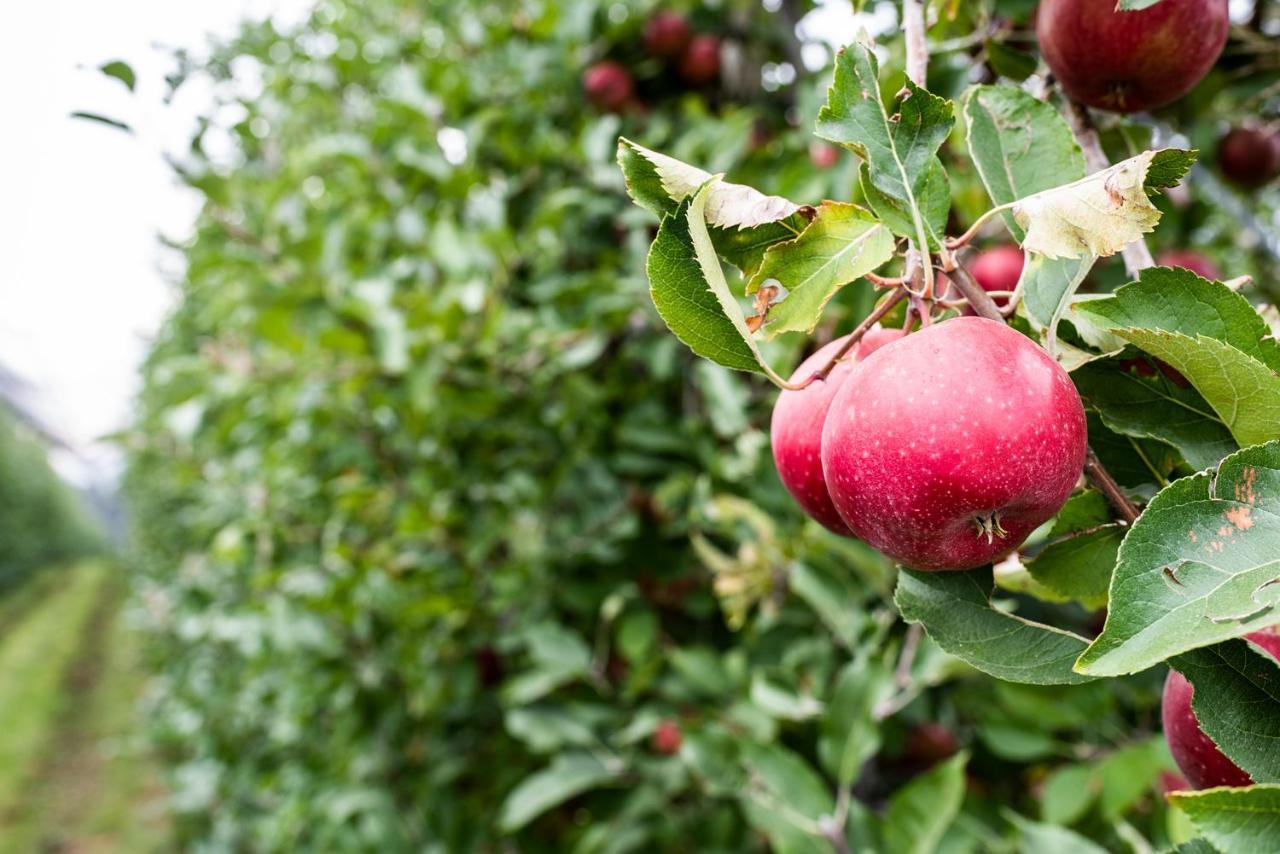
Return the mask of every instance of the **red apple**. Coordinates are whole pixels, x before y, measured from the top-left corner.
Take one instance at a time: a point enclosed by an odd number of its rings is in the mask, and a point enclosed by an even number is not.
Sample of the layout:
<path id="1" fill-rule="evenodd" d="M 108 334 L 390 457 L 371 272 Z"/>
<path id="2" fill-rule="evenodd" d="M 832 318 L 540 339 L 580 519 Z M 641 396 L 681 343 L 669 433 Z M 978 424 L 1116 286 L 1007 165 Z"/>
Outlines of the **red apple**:
<path id="1" fill-rule="evenodd" d="M 1058 512 L 1081 474 L 1086 448 L 1086 422 L 1081 400 L 1066 372 L 1039 345 L 1003 324 L 980 317 L 959 317 L 929 326 L 871 354 L 847 377 L 830 405 L 822 437 L 823 473 L 833 505 L 854 535 L 908 567 L 924 570 L 962 570 L 996 561 L 1013 551 L 1033 530 Z"/>
<path id="2" fill-rule="evenodd" d="M 685 17 L 677 12 L 666 10 L 657 12 L 648 22 L 644 34 L 645 47 L 651 55 L 661 58 L 677 58 L 685 49 L 692 37 L 692 31 Z"/>
<path id="3" fill-rule="evenodd" d="M 836 146 L 824 142 L 816 141 L 809 145 L 809 154 L 812 165 L 820 169 L 828 169 L 834 167 L 840 160 L 840 149 Z"/>
<path id="4" fill-rule="evenodd" d="M 779 395 L 772 414 L 771 429 L 772 450 L 777 470 L 785 487 L 809 515 L 835 533 L 850 537 L 850 532 L 833 506 L 823 475 L 821 449 L 823 426 L 830 403 L 858 360 L 903 334 L 900 329 L 875 329 L 865 333 L 848 358 L 839 362 L 824 381 L 815 381 L 800 391 L 784 391 Z M 822 367 L 840 348 L 846 339 L 840 338 L 825 345 L 802 362 L 791 377 L 793 384 L 805 380 Z"/>
<path id="5" fill-rule="evenodd" d="M 621 111 L 632 98 L 634 91 L 633 80 L 628 70 L 617 62 L 606 60 L 594 64 L 586 69 L 583 75 L 583 87 L 587 98 L 593 105 L 602 110 L 613 112 Z"/>
<path id="6" fill-rule="evenodd" d="M 1068 95 L 1092 107 L 1126 113 L 1152 109 L 1170 103 L 1185 94 L 1206 75 L 1224 49 L 1229 29 L 1228 0 L 1165 0 L 1142 11 L 1118 12 L 1116 0 L 1044 0 L 1039 4 L 1036 31 L 1045 61 Z"/>
<path id="7" fill-rule="evenodd" d="M 969 265 L 969 269 L 976 283 L 986 291 L 1013 291 L 1016 287 L 1022 272 L 1024 261 L 1024 255 L 1021 249 L 1015 245 L 1005 244 L 979 253 Z M 994 300 L 999 307 L 1007 305 L 1008 297 L 999 297 Z"/>
<path id="8" fill-rule="evenodd" d="M 679 726 L 676 722 L 669 720 L 663 720 L 657 726 L 652 736 L 652 746 L 655 752 L 665 755 L 672 755 L 678 752 L 682 743 L 682 734 Z"/>
<path id="9" fill-rule="evenodd" d="M 687 82 L 696 86 L 708 85 L 720 75 L 720 42 L 715 36 L 703 34 L 695 37 L 691 40 L 680 59 L 679 70 L 681 77 Z"/>
<path id="10" fill-rule="evenodd" d="M 929 763 L 939 762 L 955 754 L 959 748 L 958 740 L 950 728 L 938 722 L 926 722 L 913 727 L 907 736 L 904 751 L 906 758 Z"/>
<path id="11" fill-rule="evenodd" d="M 1156 260 L 1160 266 L 1185 268 L 1204 278 L 1211 280 L 1221 280 L 1222 274 L 1213 261 L 1197 251 L 1191 250 L 1170 250 L 1160 254 Z"/>
<path id="12" fill-rule="evenodd" d="M 1191 785 L 1198 790 L 1218 786 L 1248 786 L 1253 782 L 1249 775 L 1232 762 L 1201 729 L 1192 709 L 1193 685 L 1177 671 L 1170 670 L 1164 686 L 1162 704 L 1162 716 L 1165 738 L 1176 763 Z M 1248 635 L 1247 639 L 1257 645 L 1274 658 L 1280 661 L 1280 634 L 1273 628 Z"/>
<path id="13" fill-rule="evenodd" d="M 1280 150 L 1269 135 L 1260 129 L 1248 127 L 1238 127 L 1229 131 L 1220 141 L 1217 154 L 1219 166 L 1224 176 L 1234 183 L 1248 189 L 1257 188 L 1267 183 L 1280 172 Z"/>

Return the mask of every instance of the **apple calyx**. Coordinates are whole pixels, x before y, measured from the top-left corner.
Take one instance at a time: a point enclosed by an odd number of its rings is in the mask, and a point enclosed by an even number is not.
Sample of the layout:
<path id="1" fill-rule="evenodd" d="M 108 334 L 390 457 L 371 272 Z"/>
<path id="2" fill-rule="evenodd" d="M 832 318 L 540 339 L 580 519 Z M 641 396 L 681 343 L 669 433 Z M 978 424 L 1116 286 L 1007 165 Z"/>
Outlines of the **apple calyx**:
<path id="1" fill-rule="evenodd" d="M 974 518 L 974 526 L 980 539 L 985 535 L 988 545 L 992 544 L 995 538 L 1004 539 L 1009 535 L 1001 524 L 999 511 L 992 511 L 986 514 L 977 514 Z"/>

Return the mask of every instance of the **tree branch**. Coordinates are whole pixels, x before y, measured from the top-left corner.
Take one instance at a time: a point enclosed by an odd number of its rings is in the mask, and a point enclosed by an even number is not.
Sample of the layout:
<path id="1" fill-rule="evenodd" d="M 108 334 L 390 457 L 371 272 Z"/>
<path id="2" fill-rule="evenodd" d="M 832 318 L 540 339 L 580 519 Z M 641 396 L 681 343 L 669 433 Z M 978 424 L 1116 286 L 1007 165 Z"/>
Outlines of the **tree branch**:
<path id="1" fill-rule="evenodd" d="M 1136 521 L 1140 514 L 1136 506 L 1132 503 L 1119 485 L 1105 468 L 1091 447 L 1088 447 L 1083 471 L 1086 476 L 1106 497 L 1123 520 L 1130 526 Z"/>
<path id="2" fill-rule="evenodd" d="M 1073 99 L 1066 98 L 1066 116 L 1074 134 L 1084 153 L 1087 170 L 1090 174 L 1104 170 L 1111 165 L 1101 145 L 1097 130 L 1086 107 Z M 1144 238 L 1140 238 L 1122 248 L 1122 254 L 1128 275 L 1132 278 L 1136 278 L 1140 270 L 1156 265 Z"/>
<path id="3" fill-rule="evenodd" d="M 1006 319 L 992 299 L 982 287 L 978 285 L 969 272 L 962 264 L 956 263 L 955 268 L 947 273 L 952 282 L 975 312 L 982 317 L 1004 323 Z"/>
<path id="4" fill-rule="evenodd" d="M 908 78 L 918 86 L 926 89 L 926 83 L 928 60 L 928 50 L 925 35 L 924 3 L 920 0 L 904 0 L 903 9 L 903 25 L 906 43 L 906 69 Z"/>

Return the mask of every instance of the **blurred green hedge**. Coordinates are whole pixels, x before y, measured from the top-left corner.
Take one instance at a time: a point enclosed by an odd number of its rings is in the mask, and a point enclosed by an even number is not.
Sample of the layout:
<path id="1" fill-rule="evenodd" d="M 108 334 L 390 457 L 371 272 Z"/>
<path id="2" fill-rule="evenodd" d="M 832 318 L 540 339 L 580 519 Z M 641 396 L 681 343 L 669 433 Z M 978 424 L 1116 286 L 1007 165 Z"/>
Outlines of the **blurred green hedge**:
<path id="1" fill-rule="evenodd" d="M 102 533 L 87 513 L 79 497 L 49 466 L 45 447 L 37 436 L 0 405 L 0 596 L 17 587 L 38 571 L 99 552 L 103 547 Z"/>

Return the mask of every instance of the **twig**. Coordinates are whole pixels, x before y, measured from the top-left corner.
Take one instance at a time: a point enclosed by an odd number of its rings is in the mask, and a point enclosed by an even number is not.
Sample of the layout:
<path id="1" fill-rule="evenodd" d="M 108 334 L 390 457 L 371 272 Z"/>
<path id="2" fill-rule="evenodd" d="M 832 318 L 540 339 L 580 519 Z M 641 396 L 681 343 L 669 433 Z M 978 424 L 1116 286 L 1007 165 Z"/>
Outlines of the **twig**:
<path id="1" fill-rule="evenodd" d="M 920 0 L 904 0 L 903 9 L 903 26 L 906 44 L 906 66 L 907 76 L 919 87 L 926 88 L 927 65 L 929 57 L 925 34 L 924 3 Z"/>
<path id="2" fill-rule="evenodd" d="M 901 691 L 910 685 L 911 677 L 911 672 L 922 637 L 923 627 L 918 623 L 909 624 L 895 672 L 895 683 Z"/>
<path id="3" fill-rule="evenodd" d="M 1066 97 L 1066 109 L 1067 119 L 1077 140 L 1081 146 L 1086 160 L 1087 171 L 1091 174 L 1107 169 L 1111 165 L 1101 145 L 1097 130 L 1086 107 L 1073 99 Z M 1140 270 L 1154 266 L 1155 261 L 1144 239 L 1141 237 L 1123 247 L 1122 254 L 1128 275 L 1136 279 Z"/>
<path id="4" fill-rule="evenodd" d="M 948 272 L 952 282 L 972 308 L 978 315 L 1001 323 L 1005 323 L 1005 317 L 992 299 L 983 288 L 976 283 L 967 269 L 962 265 L 957 263 L 954 269 Z"/>
<path id="5" fill-rule="evenodd" d="M 836 365 L 861 339 L 866 332 L 908 295 L 905 287 L 898 287 L 849 334 L 844 343 L 826 364 L 808 378 L 792 387 L 796 390 L 804 389 L 813 382 L 825 380 Z"/>
<path id="6" fill-rule="evenodd" d="M 1091 447 L 1087 449 L 1084 471 L 1086 476 L 1107 498 L 1121 518 L 1128 524 L 1132 525 L 1139 518 L 1139 512 L 1136 506 L 1132 503 L 1119 485 L 1105 468 Z"/>
<path id="7" fill-rule="evenodd" d="M 906 67 L 907 77 L 920 88 L 927 88 L 928 49 L 925 32 L 925 16 L 923 0 L 903 0 L 903 27 L 906 46 Z M 933 283 L 932 264 L 923 261 L 923 253 L 927 252 L 927 246 L 918 246 L 914 240 L 908 243 L 907 262 L 907 270 L 914 270 L 913 263 L 921 266 L 924 270 L 926 296 L 932 297 Z M 924 235 L 921 229 L 919 215 L 917 212 L 916 225 L 919 240 L 924 241 Z"/>

